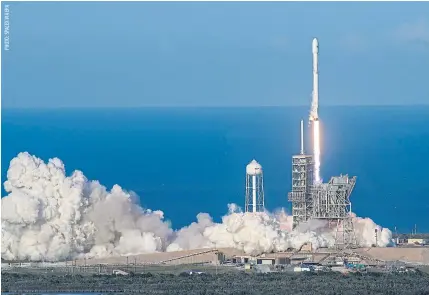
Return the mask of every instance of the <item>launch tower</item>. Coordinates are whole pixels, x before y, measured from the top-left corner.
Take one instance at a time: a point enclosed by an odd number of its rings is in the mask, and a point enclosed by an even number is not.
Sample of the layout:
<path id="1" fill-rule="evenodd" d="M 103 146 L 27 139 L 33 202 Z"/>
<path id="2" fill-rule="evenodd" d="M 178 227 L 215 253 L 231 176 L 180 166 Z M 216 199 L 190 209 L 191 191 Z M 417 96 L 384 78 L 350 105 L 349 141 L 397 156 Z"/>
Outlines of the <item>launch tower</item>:
<path id="1" fill-rule="evenodd" d="M 288 195 L 288 200 L 292 202 L 293 228 L 295 228 L 300 222 L 304 222 L 311 218 L 312 210 L 312 204 L 311 191 L 313 183 L 313 170 L 314 164 L 312 155 L 306 155 L 304 151 L 303 121 L 301 119 L 301 150 L 299 155 L 294 155 L 292 158 L 292 191 Z"/>
<path id="2" fill-rule="evenodd" d="M 262 167 L 256 160 L 252 160 L 246 167 L 246 179 L 245 208 L 245 212 L 264 212 L 265 208 L 264 207 L 264 199 L 263 178 L 263 174 Z"/>

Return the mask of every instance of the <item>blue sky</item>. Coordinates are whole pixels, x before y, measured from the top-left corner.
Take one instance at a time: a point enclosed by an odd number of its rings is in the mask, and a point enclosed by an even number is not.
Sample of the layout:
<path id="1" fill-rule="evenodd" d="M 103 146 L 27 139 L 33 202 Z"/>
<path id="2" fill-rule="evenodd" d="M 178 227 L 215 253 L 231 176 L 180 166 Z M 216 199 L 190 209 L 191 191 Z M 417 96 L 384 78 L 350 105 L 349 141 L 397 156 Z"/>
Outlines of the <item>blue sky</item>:
<path id="1" fill-rule="evenodd" d="M 42 3 L 10 2 L 10 51 L 2 51 L 2 108 L 21 107 L 100 107 L 169 106 L 216 106 L 305 105 L 310 103 L 312 87 L 312 64 L 311 41 L 314 36 L 319 37 L 320 103 L 327 105 L 356 105 L 429 104 L 429 2 L 273 2 L 269 3 L 255 2 L 126 2 L 50 2 Z"/>

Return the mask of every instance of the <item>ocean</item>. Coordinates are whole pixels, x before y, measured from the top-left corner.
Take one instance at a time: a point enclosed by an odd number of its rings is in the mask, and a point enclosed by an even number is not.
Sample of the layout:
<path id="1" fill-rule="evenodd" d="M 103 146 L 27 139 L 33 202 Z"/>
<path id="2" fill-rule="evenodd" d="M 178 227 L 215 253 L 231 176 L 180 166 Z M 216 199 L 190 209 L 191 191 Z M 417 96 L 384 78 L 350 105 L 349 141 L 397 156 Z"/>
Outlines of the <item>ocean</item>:
<path id="1" fill-rule="evenodd" d="M 282 207 L 291 212 L 287 194 L 291 187 L 291 156 L 300 151 L 300 118 L 308 118 L 308 109 L 303 107 L 264 107 L 260 108 L 168 108 L 96 109 L 2 110 L 2 131 L 1 176 L 4 183 L 10 160 L 20 152 L 26 151 L 46 161 L 50 158 L 57 157 L 64 161 L 68 175 L 75 169 L 81 170 L 89 180 L 97 180 L 110 189 L 115 184 L 139 194 L 141 206 L 162 211 L 175 229 L 180 228 L 193 222 L 199 212 L 208 212 L 216 222 L 228 212 L 227 204 L 232 202 L 244 207 L 245 166 L 254 158 L 263 166 L 266 208 L 272 211 Z M 429 162 L 429 106 L 351 107 L 321 107 L 322 156 L 321 175 L 324 180 L 341 173 L 357 176 L 357 184 L 351 197 L 353 210 L 358 216 L 371 218 L 381 226 L 409 234 L 416 224 L 418 233 L 429 231 Z M 310 129 L 304 128 L 308 138 Z M 2 197 L 6 194 L 2 188 Z"/>

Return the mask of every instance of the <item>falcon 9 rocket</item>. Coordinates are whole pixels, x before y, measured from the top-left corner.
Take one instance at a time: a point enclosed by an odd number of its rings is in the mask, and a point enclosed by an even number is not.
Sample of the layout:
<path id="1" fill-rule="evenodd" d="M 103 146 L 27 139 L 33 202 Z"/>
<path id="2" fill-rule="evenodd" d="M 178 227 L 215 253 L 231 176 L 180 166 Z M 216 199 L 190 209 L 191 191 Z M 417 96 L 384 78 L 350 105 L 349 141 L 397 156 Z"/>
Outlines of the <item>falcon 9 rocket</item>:
<path id="1" fill-rule="evenodd" d="M 320 130 L 319 126 L 318 105 L 319 101 L 318 94 L 318 55 L 319 47 L 317 38 L 314 38 L 312 43 L 313 63 L 313 85 L 312 100 L 310 114 L 309 119 L 313 126 L 313 143 L 314 165 L 314 182 L 318 184 L 321 180 L 320 175 Z"/>
<path id="2" fill-rule="evenodd" d="M 313 84 L 312 101 L 310 113 L 310 121 L 317 121 L 318 119 L 318 42 L 317 38 L 314 38 L 312 43 L 313 63 Z"/>

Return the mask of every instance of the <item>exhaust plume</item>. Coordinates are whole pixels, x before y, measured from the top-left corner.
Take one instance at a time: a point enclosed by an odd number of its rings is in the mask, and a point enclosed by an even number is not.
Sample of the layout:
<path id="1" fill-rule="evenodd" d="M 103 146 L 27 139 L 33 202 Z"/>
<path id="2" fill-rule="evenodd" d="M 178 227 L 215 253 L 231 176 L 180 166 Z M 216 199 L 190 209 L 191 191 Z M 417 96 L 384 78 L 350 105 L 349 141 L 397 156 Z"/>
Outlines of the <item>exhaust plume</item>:
<path id="1" fill-rule="evenodd" d="M 74 171 L 70 176 L 66 176 L 64 164 L 58 158 L 50 159 L 46 164 L 40 159 L 25 152 L 20 154 L 11 161 L 4 187 L 8 195 L 1 199 L 2 211 L 2 223 L 1 258 L 9 260 L 56 261 L 71 258 L 121 256 L 146 253 L 217 247 L 234 247 L 252 255 L 270 252 L 284 251 L 291 248 L 298 249 L 307 242 L 311 242 L 314 248 L 334 246 L 335 232 L 319 220 L 312 220 L 292 230 L 292 217 L 282 209 L 273 213 L 265 212 L 251 212 L 243 213 L 236 204 L 228 204 L 229 211 L 222 219 L 222 223 L 214 223 L 209 214 L 200 212 L 197 216 L 197 221 L 177 231 L 173 231 L 169 222 L 164 220 L 164 212 L 145 209 L 138 205 L 137 198 L 134 194 L 125 191 L 117 184 L 109 191 L 97 181 L 88 181 L 81 171 Z M 354 217 L 355 230 L 359 244 L 363 246 L 370 246 L 375 243 L 374 229 L 378 229 L 378 246 L 387 246 L 391 239 L 391 232 L 375 224 L 371 219 Z"/>

